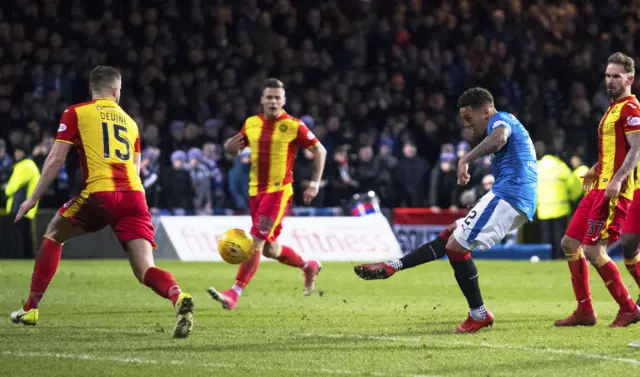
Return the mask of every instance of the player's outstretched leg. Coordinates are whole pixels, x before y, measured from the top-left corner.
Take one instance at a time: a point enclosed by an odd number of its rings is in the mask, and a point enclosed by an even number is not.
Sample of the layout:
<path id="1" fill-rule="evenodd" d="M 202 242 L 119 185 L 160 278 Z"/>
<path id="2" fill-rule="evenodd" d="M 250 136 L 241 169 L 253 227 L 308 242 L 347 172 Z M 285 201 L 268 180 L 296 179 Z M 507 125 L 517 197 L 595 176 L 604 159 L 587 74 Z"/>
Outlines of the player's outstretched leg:
<path id="1" fill-rule="evenodd" d="M 455 227 L 455 223 L 447 229 L 440 233 L 441 234 L 432 241 L 424 244 L 401 258 L 395 260 L 370 264 L 361 264 L 354 267 L 354 272 L 361 278 L 365 280 L 387 279 L 392 276 L 398 271 L 411 268 L 423 264 L 442 258 L 445 254 L 445 245 L 452 232 Z"/>
<path id="2" fill-rule="evenodd" d="M 290 247 L 285 245 L 280 246 L 279 241 L 275 240 L 274 241 L 266 244 L 263 253 L 266 257 L 272 258 L 277 260 L 282 264 L 302 269 L 305 278 L 303 292 L 305 296 L 311 295 L 315 289 L 316 283 L 316 278 L 322 268 L 321 262 L 314 260 L 305 261 L 303 257 Z"/>
<path id="3" fill-rule="evenodd" d="M 225 291 L 218 291 L 215 287 L 211 286 L 207 291 L 213 299 L 221 303 L 224 310 L 232 310 L 236 308 L 239 298 L 242 294 L 244 289 L 249 283 L 259 268 L 262 251 L 265 246 L 265 241 L 254 236 L 254 245 L 253 243 L 254 252 L 248 260 L 241 264 L 237 273 L 235 283 L 232 288 Z"/>
<path id="4" fill-rule="evenodd" d="M 63 217 L 58 213 L 53 218 L 48 225 L 44 238 L 37 255 L 35 261 L 32 277 L 29 296 L 23 308 L 11 313 L 10 318 L 15 323 L 22 323 L 26 325 L 36 325 L 39 318 L 39 304 L 45 293 L 58 268 L 61 256 L 62 248 L 62 244 L 68 240 L 86 233 L 78 227 L 74 226 L 69 220 Z"/>
<path id="5" fill-rule="evenodd" d="M 223 309 L 232 310 L 236 308 L 238 300 L 243 291 L 258 270 L 260 263 L 262 246 L 257 249 L 254 242 L 254 252 L 248 260 L 241 264 L 237 273 L 235 283 L 231 289 L 224 291 L 219 291 L 214 287 L 210 287 L 207 291 L 213 299 L 221 303 Z"/>
<path id="6" fill-rule="evenodd" d="M 486 309 L 482 297 L 480 290 L 478 276 L 478 271 L 469 251 L 457 242 L 454 237 L 451 236 L 446 246 L 446 253 L 449 258 L 457 282 L 468 303 L 470 310 L 466 320 L 453 332 L 460 333 L 474 333 L 483 328 L 492 326 L 494 322 L 494 315 Z"/>
<path id="7" fill-rule="evenodd" d="M 562 247 L 566 257 L 571 275 L 571 282 L 578 305 L 576 310 L 572 314 L 565 318 L 555 322 L 555 326 L 559 327 L 576 326 L 594 326 L 597 322 L 597 316 L 593 308 L 590 289 L 588 264 L 585 258 L 581 245 L 581 241 L 565 235 L 561 242 Z"/>
<path id="8" fill-rule="evenodd" d="M 193 327 L 193 313 L 194 305 L 193 298 L 190 294 L 183 292 L 174 277 L 170 273 L 155 266 L 151 243 L 145 239 L 137 239 L 126 242 L 126 246 L 131 266 L 136 277 L 141 283 L 152 289 L 155 293 L 164 298 L 171 300 L 174 306 L 176 313 L 176 323 L 173 334 L 177 338 L 184 338 L 188 337 Z"/>
<path id="9" fill-rule="evenodd" d="M 54 240 L 45 236 L 36 259 L 32 276 L 29 296 L 24 306 L 19 310 L 11 313 L 11 320 L 15 323 L 22 323 L 26 325 L 36 325 L 39 318 L 38 307 L 41 300 L 57 270 L 61 256 L 62 249 L 62 245 Z"/>

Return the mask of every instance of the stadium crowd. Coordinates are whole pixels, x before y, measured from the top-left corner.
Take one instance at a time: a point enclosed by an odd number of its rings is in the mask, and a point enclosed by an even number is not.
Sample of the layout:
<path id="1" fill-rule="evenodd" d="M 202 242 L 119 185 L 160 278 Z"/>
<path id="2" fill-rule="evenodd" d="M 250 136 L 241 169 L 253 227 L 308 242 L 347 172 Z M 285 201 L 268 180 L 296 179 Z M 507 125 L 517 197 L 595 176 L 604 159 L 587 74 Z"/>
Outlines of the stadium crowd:
<path id="1" fill-rule="evenodd" d="M 19 0 L 0 4 L 0 185 L 5 186 L 12 172 L 14 150 L 23 149 L 40 167 L 53 143 L 61 114 L 69 104 L 88 100 L 88 70 L 99 64 L 115 65 L 123 71 L 122 107 L 137 121 L 142 137 L 142 175 L 150 207 L 207 213 L 216 208 L 248 209 L 248 150 L 239 156 L 225 156 L 220 144 L 239 130 L 246 117 L 260 112 L 259 89 L 263 80 L 274 75 L 285 83 L 287 90 L 287 111 L 303 120 L 325 145 L 329 154 L 322 189 L 312 206 L 340 206 L 351 194 L 375 190 L 385 206 L 462 208 L 492 185 L 488 158 L 475 164 L 470 188 L 456 188 L 456 158 L 470 149 L 473 137 L 457 117 L 456 98 L 466 87 L 483 85 L 494 93 L 497 109 L 513 112 L 548 151 L 567 161 L 576 155 L 590 162 L 596 145 L 594 130 L 609 101 L 601 84 L 607 56 L 618 49 L 633 56 L 639 42 L 640 1 L 604 1 L 592 2 L 503 0 L 494 5 L 484 1 L 368 1 L 221 0 L 209 1 L 147 0 L 131 1 Z M 78 161 L 71 157 L 40 206 L 57 208 L 73 193 Z M 300 195 L 311 173 L 310 156 L 301 152 L 294 173 Z"/>

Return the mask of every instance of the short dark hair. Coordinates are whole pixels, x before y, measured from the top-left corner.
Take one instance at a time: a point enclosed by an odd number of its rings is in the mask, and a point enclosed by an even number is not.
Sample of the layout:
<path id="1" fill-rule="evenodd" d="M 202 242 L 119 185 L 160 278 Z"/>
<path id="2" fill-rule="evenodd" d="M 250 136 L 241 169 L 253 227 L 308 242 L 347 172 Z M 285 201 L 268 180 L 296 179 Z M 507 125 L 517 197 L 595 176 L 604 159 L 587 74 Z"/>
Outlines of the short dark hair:
<path id="1" fill-rule="evenodd" d="M 91 72 L 89 78 L 89 82 L 92 92 L 101 93 L 112 88 L 116 85 L 116 81 L 121 79 L 121 74 L 116 68 L 109 66 L 96 66 Z"/>
<path id="2" fill-rule="evenodd" d="M 624 69 L 626 73 L 634 73 L 635 69 L 635 63 L 633 59 L 629 56 L 621 52 L 617 52 L 609 56 L 608 60 L 608 64 L 616 64 L 621 65 Z"/>
<path id="3" fill-rule="evenodd" d="M 284 89 L 284 85 L 281 81 L 276 78 L 269 78 L 264 81 L 262 88 L 263 92 L 265 88 L 280 88 Z"/>
<path id="4" fill-rule="evenodd" d="M 457 102 L 458 108 L 463 108 L 469 106 L 473 108 L 489 104 L 493 104 L 494 100 L 492 94 L 486 89 L 478 87 L 474 87 L 467 90 L 459 97 Z"/>

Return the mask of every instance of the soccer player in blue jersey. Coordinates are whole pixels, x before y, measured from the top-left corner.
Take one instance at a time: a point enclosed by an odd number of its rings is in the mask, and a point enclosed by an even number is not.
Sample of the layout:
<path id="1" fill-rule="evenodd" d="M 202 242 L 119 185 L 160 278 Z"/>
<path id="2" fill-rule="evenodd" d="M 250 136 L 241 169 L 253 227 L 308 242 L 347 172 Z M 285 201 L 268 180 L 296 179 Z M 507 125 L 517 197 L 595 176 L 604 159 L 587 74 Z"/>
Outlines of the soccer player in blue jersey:
<path id="1" fill-rule="evenodd" d="M 484 88 L 473 88 L 464 92 L 458 99 L 459 112 L 466 128 L 471 128 L 478 137 L 486 133 L 486 138 L 458 162 L 458 184 L 466 184 L 470 181 L 469 163 L 485 155 L 493 154 L 491 165 L 495 181 L 492 189 L 479 200 L 466 217 L 457 221 L 432 242 L 423 245 L 400 259 L 381 263 L 359 265 L 354 268 L 357 275 L 366 280 L 388 278 L 399 270 L 409 268 L 441 258 L 446 254 L 449 258 L 457 282 L 468 302 L 470 310 L 466 320 L 455 331 L 459 333 L 474 333 L 482 328 L 493 325 L 494 315 L 486 310 L 481 294 L 478 279 L 478 272 L 470 252 L 476 250 L 487 250 L 499 242 L 509 233 L 533 218 L 537 205 L 537 189 L 538 183 L 537 160 L 533 144 L 527 131 L 517 118 L 510 113 L 496 111 L 491 93 Z"/>

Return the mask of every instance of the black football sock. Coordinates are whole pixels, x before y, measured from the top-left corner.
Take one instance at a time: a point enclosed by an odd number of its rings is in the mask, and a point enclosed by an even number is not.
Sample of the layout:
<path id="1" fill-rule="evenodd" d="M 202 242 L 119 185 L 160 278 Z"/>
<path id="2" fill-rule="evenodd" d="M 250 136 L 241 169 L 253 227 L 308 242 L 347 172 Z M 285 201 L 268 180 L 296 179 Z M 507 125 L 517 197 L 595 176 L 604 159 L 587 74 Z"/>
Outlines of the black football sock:
<path id="1" fill-rule="evenodd" d="M 443 258 L 445 254 L 445 247 L 447 240 L 437 237 L 432 241 L 424 244 L 398 260 L 402 263 L 400 269 L 407 269 L 439 259 Z"/>
<path id="2" fill-rule="evenodd" d="M 450 263 L 453 269 L 456 280 L 462 292 L 467 300 L 468 304 L 473 316 L 479 315 L 479 319 L 486 317 L 486 311 L 480 290 L 478 278 L 478 271 L 474 261 L 470 258 L 466 258 L 461 255 L 460 257 L 456 257 L 455 260 L 450 259 Z"/>

